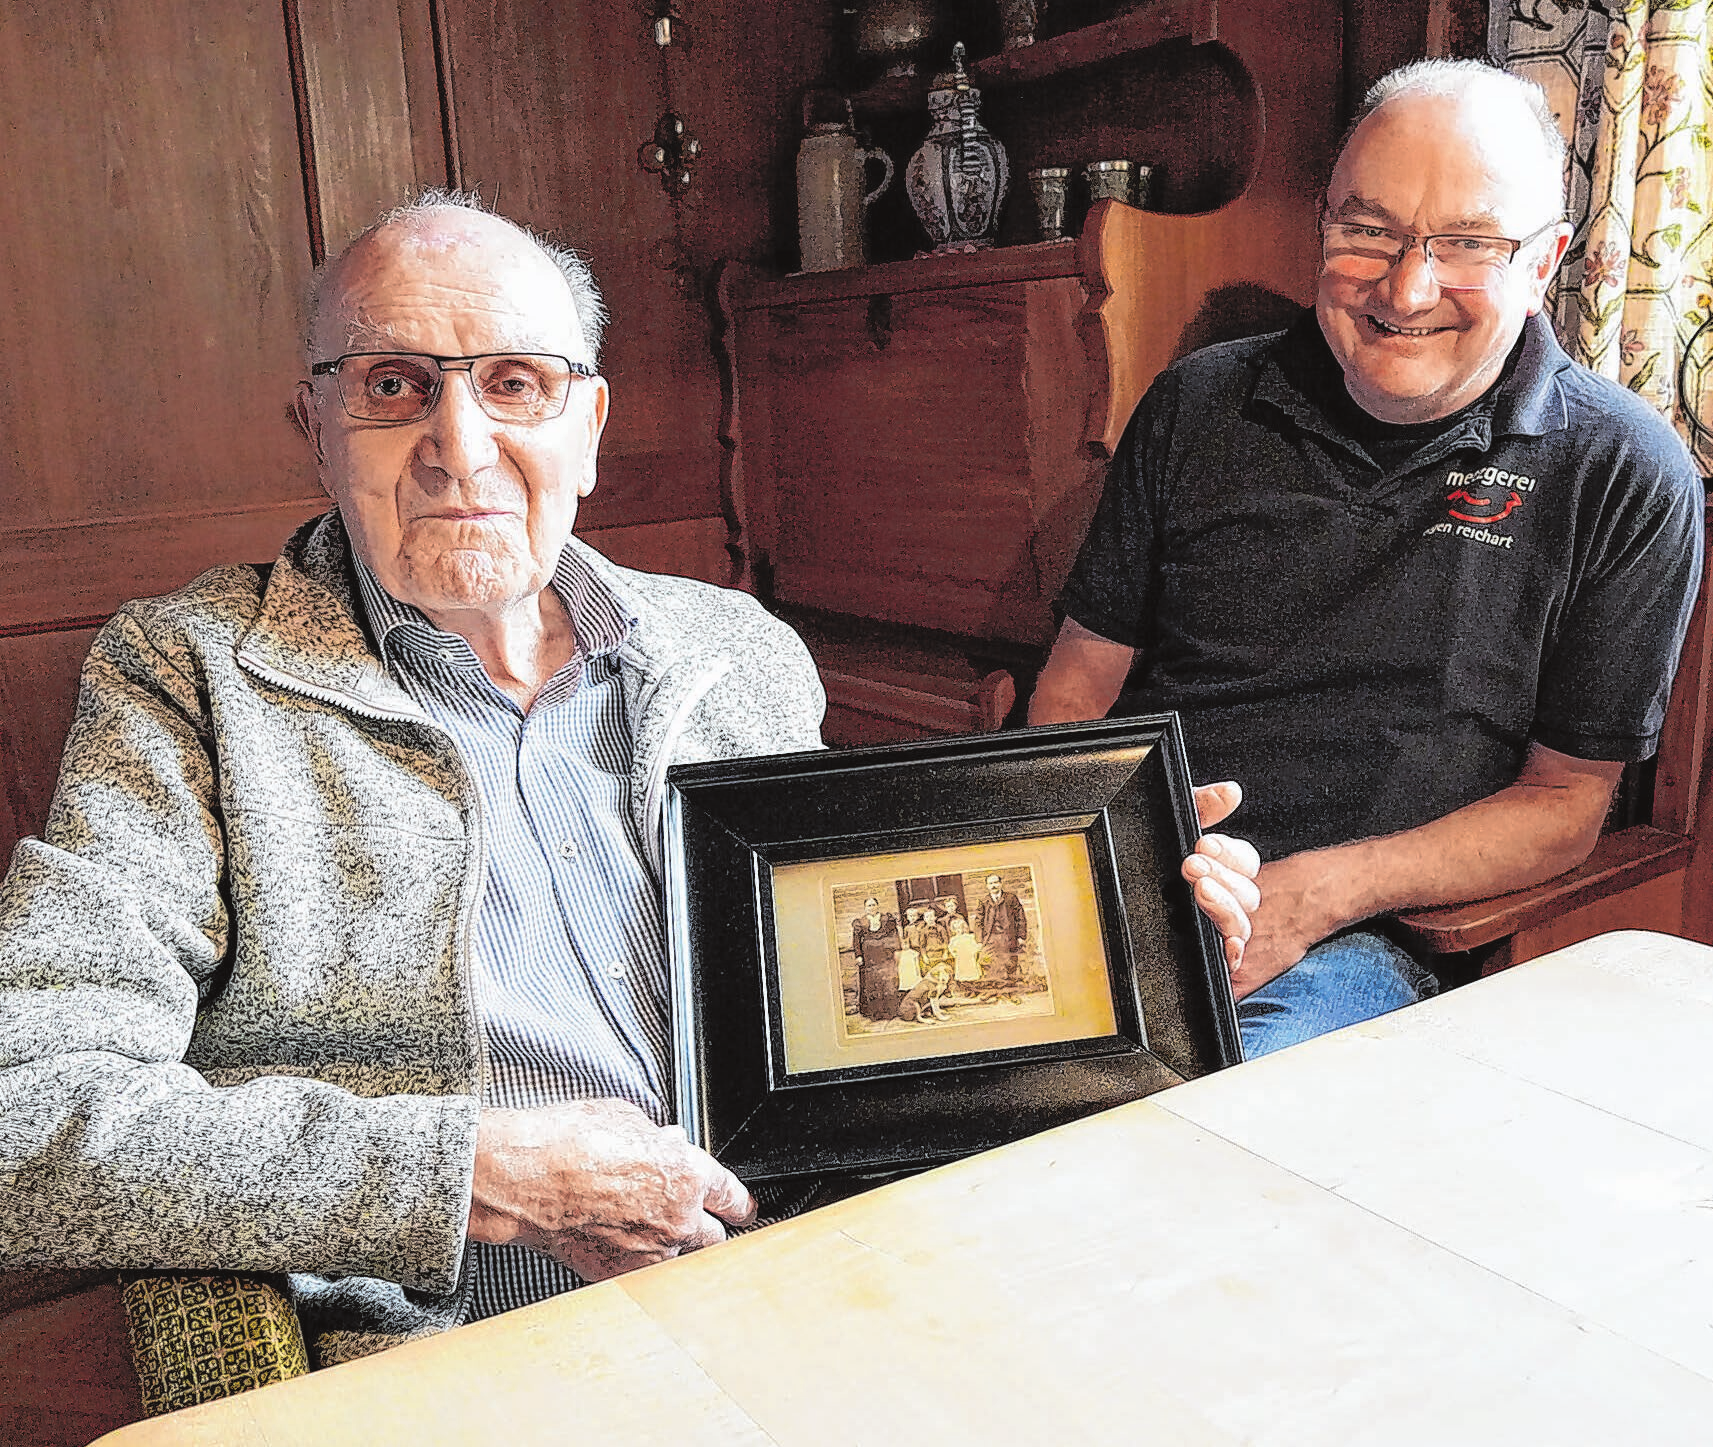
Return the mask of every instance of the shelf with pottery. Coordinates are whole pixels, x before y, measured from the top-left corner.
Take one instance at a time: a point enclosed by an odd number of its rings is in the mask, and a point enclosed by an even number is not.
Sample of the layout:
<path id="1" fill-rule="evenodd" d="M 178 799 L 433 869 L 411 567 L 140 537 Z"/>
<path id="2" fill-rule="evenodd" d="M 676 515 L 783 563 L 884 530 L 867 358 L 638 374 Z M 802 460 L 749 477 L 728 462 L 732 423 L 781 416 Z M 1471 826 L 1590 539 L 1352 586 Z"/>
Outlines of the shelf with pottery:
<path id="1" fill-rule="evenodd" d="M 950 44 L 933 88 L 919 76 L 871 88 L 848 99 L 864 135 L 862 155 L 896 161 L 898 184 L 841 208 L 839 214 L 867 216 L 867 244 L 847 251 L 883 266 L 940 243 L 968 238 L 1005 248 L 1031 245 L 1046 231 L 1031 196 L 1030 173 L 1057 167 L 1070 177 L 1065 230 L 1074 233 L 1097 188 L 1085 182 L 1086 167 L 1131 165 L 1149 174 L 1137 204 L 1181 218 L 1220 211 L 1240 199 L 1262 168 L 1266 126 L 1258 81 L 1272 69 L 1259 49 L 1264 40 L 1248 12 L 1215 13 L 1215 0 L 1159 0 L 1121 15 L 967 64 L 967 80 Z M 1009 173 L 1006 201 L 991 221 L 950 231 L 928 213 L 947 209 L 917 194 L 921 181 L 938 177 L 945 166 L 925 154 L 933 147 L 955 150 L 966 187 L 973 156 L 987 156 L 996 141 L 1004 156 L 980 167 Z M 1336 78 L 1336 50 L 1332 60 L 1304 54 L 1308 67 Z M 823 265 L 803 252 L 803 270 Z M 1319 120 L 1308 127 L 1312 137 L 1325 127 Z"/>
<path id="2" fill-rule="evenodd" d="M 1133 9 L 1115 17 L 975 60 L 971 67 L 971 79 L 986 90 L 1029 85 L 1109 62 L 1174 40 L 1198 45 L 1218 39 L 1218 0 L 1145 0 Z M 860 118 L 923 110 L 929 85 L 925 76 L 886 77 L 849 97 Z"/>
<path id="3" fill-rule="evenodd" d="M 1134 53 L 1141 11 L 976 64 L 971 76 L 993 87 L 992 63 L 1053 85 L 1000 84 L 984 96 L 983 120 L 1007 148 L 1013 185 L 997 247 L 913 256 L 928 243 L 899 184 L 869 211 L 872 264 L 791 276 L 731 264 L 718 286 L 719 336 L 729 387 L 722 432 L 730 541 L 744 582 L 785 615 L 843 620 L 855 664 L 867 638 L 875 677 L 896 657 L 948 659 L 946 671 L 1009 668 L 1023 692 L 1055 629 L 1051 606 L 1099 498 L 1105 465 L 1142 391 L 1173 358 L 1213 341 L 1274 328 L 1311 297 L 1318 251 L 1314 210 L 1336 140 L 1341 79 L 1338 0 L 1259 0 L 1221 8 L 1213 44 L 1183 19 L 1169 43 Z M 1126 155 L 1160 165 L 1167 183 L 1153 210 L 1103 200 L 1090 208 L 1075 240 L 1036 242 L 1026 171 Z M 930 127 L 928 113 L 887 116 L 873 136 L 903 168 Z M 1170 2 L 1146 12 L 1212 20 L 1212 5 Z"/>
<path id="4" fill-rule="evenodd" d="M 1116 17 L 977 60 L 973 68 L 975 81 L 985 88 L 998 89 L 1052 79 L 1172 41 L 1202 44 L 1218 39 L 1219 0 L 1147 0 Z"/>
<path id="5" fill-rule="evenodd" d="M 858 296 L 899 295 L 913 292 L 1072 276 L 1082 272 L 1077 239 L 1069 237 L 1054 241 L 1030 243 L 963 253 L 946 253 L 818 272 L 799 272 L 779 278 L 759 270 L 744 268 L 730 298 L 737 309 L 790 305 Z"/>

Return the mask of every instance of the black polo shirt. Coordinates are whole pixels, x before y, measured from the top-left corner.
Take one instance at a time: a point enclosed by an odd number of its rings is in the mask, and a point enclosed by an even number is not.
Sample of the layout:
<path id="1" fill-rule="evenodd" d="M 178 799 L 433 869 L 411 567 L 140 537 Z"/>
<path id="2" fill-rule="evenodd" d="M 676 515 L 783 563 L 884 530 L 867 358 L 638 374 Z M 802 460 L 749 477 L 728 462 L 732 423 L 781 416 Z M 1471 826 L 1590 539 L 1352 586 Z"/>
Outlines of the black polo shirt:
<path id="1" fill-rule="evenodd" d="M 1101 506 L 1059 601 L 1063 612 L 1093 632 L 1141 651 L 1117 713 L 1180 710 L 1196 777 L 1241 781 L 1247 800 L 1234 824 L 1269 857 L 1414 827 L 1494 792 L 1516 778 L 1529 739 L 1578 758 L 1631 761 L 1656 748 L 1673 670 L 1700 574 L 1703 489 L 1686 450 L 1668 424 L 1632 394 L 1569 360 L 1541 315 L 1531 318 L 1496 387 L 1417 446 L 1364 448 L 1340 374 L 1311 311 L 1287 332 L 1210 348 L 1169 367 L 1141 401 L 1114 459 Z"/>

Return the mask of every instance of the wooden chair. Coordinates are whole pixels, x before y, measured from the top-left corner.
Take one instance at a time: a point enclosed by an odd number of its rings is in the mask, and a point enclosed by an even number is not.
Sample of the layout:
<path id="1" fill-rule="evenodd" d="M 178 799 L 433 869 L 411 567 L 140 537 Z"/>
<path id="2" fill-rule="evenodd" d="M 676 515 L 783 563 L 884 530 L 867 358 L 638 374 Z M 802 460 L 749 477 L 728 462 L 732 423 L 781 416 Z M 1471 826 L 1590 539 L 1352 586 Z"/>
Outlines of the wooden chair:
<path id="1" fill-rule="evenodd" d="M 0 1273 L 0 1442 L 81 1443 L 126 1423 L 298 1374 L 307 1369 L 303 1339 L 282 1283 L 264 1277 L 186 1273 L 124 1273 L 86 1270 Z M 42 828 L 76 698 L 79 671 L 95 629 L 87 622 L 71 628 L 8 639 L 5 676 L 0 679 L 0 870 L 6 866 L 17 838 Z"/>
<path id="2" fill-rule="evenodd" d="M 213 1400 L 304 1373 L 309 1366 L 299 1323 L 279 1278 L 199 1273 L 121 1273 L 89 1270 L 0 1273 L 0 1441 L 72 1447 L 137 1420 Z"/>
<path id="3" fill-rule="evenodd" d="M 919 675 L 907 680 L 891 681 L 840 672 L 823 664 L 819 669 L 829 702 L 822 736 L 831 747 L 906 740 L 949 734 L 995 731 L 1001 727 L 1016 701 L 1016 683 L 1007 670 L 995 670 L 965 686 L 940 677 Z"/>
<path id="4" fill-rule="evenodd" d="M 1713 841 L 1700 838 L 1713 805 L 1703 797 L 1713 786 L 1707 765 L 1708 739 L 1713 729 L 1713 630 L 1709 618 L 1713 565 L 1706 569 L 1673 686 L 1660 747 L 1653 766 L 1650 821 L 1605 832 L 1584 864 L 1540 885 L 1465 904 L 1408 912 L 1398 918 L 1408 942 L 1437 957 L 1483 952 L 1474 967 L 1486 975 L 1611 929 L 1642 928 L 1706 939 L 1713 925 Z"/>

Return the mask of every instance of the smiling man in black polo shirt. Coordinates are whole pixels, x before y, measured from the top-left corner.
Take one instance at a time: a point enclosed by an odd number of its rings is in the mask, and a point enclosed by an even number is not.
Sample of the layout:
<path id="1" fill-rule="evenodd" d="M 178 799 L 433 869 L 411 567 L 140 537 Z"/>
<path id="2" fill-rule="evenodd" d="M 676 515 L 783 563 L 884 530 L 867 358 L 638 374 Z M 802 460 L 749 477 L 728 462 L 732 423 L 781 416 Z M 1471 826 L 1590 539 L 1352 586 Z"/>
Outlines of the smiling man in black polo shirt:
<path id="1" fill-rule="evenodd" d="M 1287 332 L 1199 352 L 1167 370 L 1142 401 L 1114 460 L 1105 495 L 1061 600 L 1064 622 L 1029 709 L 1032 723 L 1179 708 L 1198 773 L 1245 782 L 1243 825 L 1262 853 L 1262 904 L 1233 977 L 1247 1054 L 1260 1054 L 1410 1002 L 1433 985 L 1424 970 L 1366 920 L 1401 908 L 1475 898 L 1541 881 L 1583 860 L 1593 845 L 1624 763 L 1653 753 L 1701 562 L 1702 488 L 1686 451 L 1666 423 L 1625 390 L 1569 361 L 1540 311 L 1572 229 L 1561 221 L 1563 145 L 1539 88 L 1475 62 L 1424 62 L 1390 75 L 1369 92 L 1327 192 L 1317 306 Z"/>

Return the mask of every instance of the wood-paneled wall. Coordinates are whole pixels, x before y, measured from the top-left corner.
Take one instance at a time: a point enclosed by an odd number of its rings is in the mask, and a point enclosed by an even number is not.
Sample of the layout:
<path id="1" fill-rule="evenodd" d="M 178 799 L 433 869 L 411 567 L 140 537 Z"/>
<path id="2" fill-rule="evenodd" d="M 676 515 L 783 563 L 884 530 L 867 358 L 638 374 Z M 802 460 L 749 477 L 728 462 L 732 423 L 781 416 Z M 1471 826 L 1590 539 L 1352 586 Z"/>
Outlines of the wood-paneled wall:
<path id="1" fill-rule="evenodd" d="M 0 445 L 8 454 L 0 545 L 0 628 L 10 632 L 104 614 L 127 595 L 179 580 L 202 563 L 195 539 L 205 518 L 227 546 L 274 542 L 316 490 L 291 436 L 283 407 L 297 373 L 298 298 L 308 276 L 304 199 L 287 45 L 278 4 L 161 0 L 153 5 L 9 6 L 0 18 L 0 132 L 9 138 L 9 195 L 0 286 L 0 347 L 9 361 L 0 399 Z"/>
<path id="2" fill-rule="evenodd" d="M 720 379 L 713 361 L 705 294 L 713 264 L 722 256 L 766 258 L 780 228 L 776 192 L 789 98 L 829 45 L 827 31 L 792 17 L 793 6 L 766 15 L 730 0 L 692 7 L 681 33 L 686 43 L 662 50 L 653 43 L 643 6 L 610 3 L 572 8 L 547 0 L 446 0 L 452 107 L 462 179 L 516 219 L 551 232 L 589 254 L 612 316 L 603 366 L 613 384 L 613 411 L 604 442 L 600 485 L 583 509 L 584 528 L 598 531 L 699 518 L 720 520 Z M 689 192 L 672 197 L 638 164 L 637 153 L 665 112 L 680 114 L 704 148 Z"/>
<path id="3" fill-rule="evenodd" d="M 794 94 L 830 53 L 831 8 L 801 4 L 779 19 L 751 0 L 715 0 L 678 32 L 689 44 L 657 49 L 641 5 L 621 0 L 569 6 L 548 0 L 284 0 L 155 0 L 147 7 L 106 0 L 71 8 L 27 0 L 0 9 L 0 134 L 7 135 L 10 204 L 0 228 L 0 343 L 8 360 L 0 414 L 0 673 L 6 691 L 0 721 L 0 859 L 20 832 L 39 826 L 71 703 L 66 661 L 121 601 L 173 588 L 214 563 L 269 558 L 294 525 L 326 507 L 286 409 L 301 363 L 302 299 L 313 265 L 418 186 L 453 183 L 589 254 L 613 314 L 604 366 L 615 392 L 598 489 L 582 511 L 581 530 L 620 561 L 723 580 L 729 575 L 718 438 L 721 392 L 703 291 L 720 256 L 766 261 L 792 230 L 788 178 Z M 671 200 L 636 155 L 666 110 L 681 112 L 704 144 L 692 190 Z"/>

